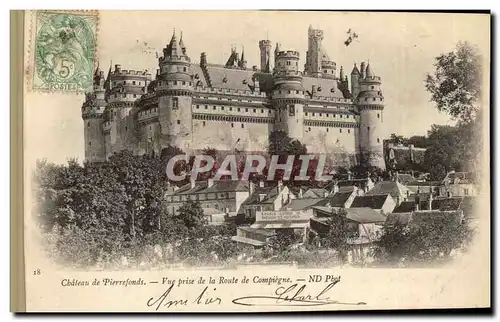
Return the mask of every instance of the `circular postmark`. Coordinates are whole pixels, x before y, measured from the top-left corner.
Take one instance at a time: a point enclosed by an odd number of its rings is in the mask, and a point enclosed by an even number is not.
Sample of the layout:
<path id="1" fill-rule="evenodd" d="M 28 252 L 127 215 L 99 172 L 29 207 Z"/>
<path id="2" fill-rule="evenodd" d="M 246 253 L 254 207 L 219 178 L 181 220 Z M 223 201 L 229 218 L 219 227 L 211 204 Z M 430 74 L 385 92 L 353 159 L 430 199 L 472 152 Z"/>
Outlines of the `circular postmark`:
<path id="1" fill-rule="evenodd" d="M 35 55 L 35 62 L 37 75 L 45 84 L 48 88 L 74 88 L 82 90 L 86 89 L 92 86 L 92 76 L 95 45 L 95 39 L 93 31 L 87 20 L 82 16 L 60 13 L 62 14 L 55 14 L 47 15 L 40 26 L 36 36 Z"/>

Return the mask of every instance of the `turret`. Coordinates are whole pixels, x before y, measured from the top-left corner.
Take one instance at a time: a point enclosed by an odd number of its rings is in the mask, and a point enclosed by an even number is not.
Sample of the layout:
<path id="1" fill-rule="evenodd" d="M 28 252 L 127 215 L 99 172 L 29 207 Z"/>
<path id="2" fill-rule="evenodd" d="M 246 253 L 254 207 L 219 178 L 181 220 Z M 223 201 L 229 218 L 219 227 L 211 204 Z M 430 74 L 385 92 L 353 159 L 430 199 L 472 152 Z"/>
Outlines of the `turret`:
<path id="1" fill-rule="evenodd" d="M 360 113 L 360 127 L 359 131 L 360 141 L 360 151 L 362 154 L 362 160 L 370 165 L 379 167 L 385 170 L 385 164 L 383 156 L 383 141 L 384 133 L 383 122 L 384 98 L 380 87 L 381 83 L 381 78 L 375 75 L 369 63 L 365 70 L 366 74 L 366 78 L 360 81 L 360 92 L 355 101 Z"/>
<path id="2" fill-rule="evenodd" d="M 320 77 L 322 73 L 321 69 L 323 60 L 322 49 L 323 31 L 318 29 L 313 29 L 312 26 L 309 26 L 308 33 L 308 50 L 306 55 L 306 59 L 305 70 L 306 75 L 314 77 Z M 330 59 L 325 59 L 326 62 Z M 329 68 L 333 66 L 328 65 Z"/>
<path id="3" fill-rule="evenodd" d="M 270 40 L 261 40 L 260 42 L 259 40 L 260 58 L 260 65 L 261 71 L 266 73 L 270 73 L 270 66 L 271 50 L 272 44 Z"/>
<path id="4" fill-rule="evenodd" d="M 93 78 L 93 92 L 85 93 L 85 100 L 82 106 L 82 118 L 84 122 L 84 135 L 85 157 L 85 161 L 90 162 L 100 162 L 105 161 L 106 157 L 105 145 L 103 132 L 104 114 L 103 114 L 106 106 L 105 95 L 105 81 L 104 72 L 97 66 Z"/>
<path id="5" fill-rule="evenodd" d="M 359 85 L 360 79 L 360 72 L 355 62 L 354 65 L 353 69 L 351 73 L 351 91 L 353 99 L 355 99 L 359 93 L 360 89 L 360 83 Z"/>
<path id="6" fill-rule="evenodd" d="M 154 145 L 160 149 L 169 145 L 176 146 L 186 151 L 190 150 L 192 143 L 192 117 L 191 113 L 192 97 L 194 82 L 191 76 L 190 65 L 190 57 L 186 55 L 187 50 L 183 38 L 181 43 L 178 43 L 174 29 L 174 32 L 169 43 L 163 50 L 163 56 L 159 58 L 160 75 L 157 88 L 157 96 L 159 97 L 158 110 L 158 117 L 160 126 L 159 133 L 150 139 L 157 141 Z"/>
<path id="7" fill-rule="evenodd" d="M 304 110 L 304 95 L 305 91 L 302 84 L 302 74 L 299 70 L 298 61 L 299 63 L 299 53 L 295 51 L 280 51 L 276 57 L 276 65 L 273 74 L 273 78 L 274 88 L 272 94 L 273 104 L 276 110 L 276 129 L 287 132 L 289 136 L 295 139 L 302 140 L 303 136 Z"/>
<path id="8" fill-rule="evenodd" d="M 364 79 L 365 77 L 365 62 L 361 62 L 360 66 L 361 70 L 360 71 L 360 75 L 361 79 Z"/>

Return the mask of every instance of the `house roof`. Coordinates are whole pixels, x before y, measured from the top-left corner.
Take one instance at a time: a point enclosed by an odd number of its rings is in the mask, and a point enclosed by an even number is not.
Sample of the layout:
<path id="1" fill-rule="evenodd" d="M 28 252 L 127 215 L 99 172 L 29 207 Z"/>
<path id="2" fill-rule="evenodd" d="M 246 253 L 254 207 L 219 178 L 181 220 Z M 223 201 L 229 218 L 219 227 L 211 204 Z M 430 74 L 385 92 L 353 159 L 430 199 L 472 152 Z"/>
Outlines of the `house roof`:
<path id="1" fill-rule="evenodd" d="M 462 202 L 463 197 L 453 197 L 449 198 L 437 198 L 432 200 L 432 210 L 447 211 L 456 211 L 460 210 L 460 206 Z M 420 204 L 419 209 L 422 210 L 428 209 L 429 204 L 429 200 L 425 200 L 427 201 L 421 201 Z"/>
<path id="2" fill-rule="evenodd" d="M 406 185 L 410 182 L 412 182 L 416 180 L 411 174 L 404 174 L 406 173 L 400 174 L 398 172 L 397 177 L 397 179 L 401 184 Z"/>
<path id="3" fill-rule="evenodd" d="M 376 210 L 369 208 L 344 208 L 347 213 L 346 217 L 351 220 L 361 223 L 376 223 L 385 222 L 386 217 Z M 313 209 L 314 209 L 325 214 L 331 215 L 335 215 L 338 211 L 336 209 L 329 207 L 318 206 L 314 206 Z M 322 218 L 320 217 L 316 217 L 315 219 Z"/>
<path id="4" fill-rule="evenodd" d="M 312 194 L 319 198 L 324 198 L 325 194 L 326 193 L 329 191 L 323 188 L 310 188 L 312 189 L 308 189 L 303 193 Z"/>
<path id="5" fill-rule="evenodd" d="M 191 187 L 191 183 L 189 183 L 177 189 L 178 190 L 168 192 L 167 195 L 171 196 L 174 195 L 188 195 L 202 193 L 207 193 L 230 192 L 241 192 L 248 191 L 249 185 L 247 181 L 231 180 L 223 180 L 219 181 L 215 181 L 211 187 L 208 187 L 208 181 L 196 181 L 194 188 Z"/>
<path id="6" fill-rule="evenodd" d="M 242 90 L 251 90 L 250 86 L 253 86 L 252 78 L 256 71 L 250 70 L 236 69 L 226 68 L 220 65 L 207 64 L 207 70 L 210 77 L 211 84 L 213 88 L 233 89 Z"/>
<path id="7" fill-rule="evenodd" d="M 249 196 L 242 204 L 243 205 L 250 205 L 267 204 L 272 203 L 275 201 L 279 194 L 278 188 L 277 184 L 272 184 L 272 185 L 264 187 L 255 187 L 254 193 Z M 261 200 L 259 196 L 264 195 L 263 199 Z"/>
<path id="8" fill-rule="evenodd" d="M 375 209 L 381 209 L 385 203 L 389 196 L 388 194 L 384 194 L 382 195 L 374 195 L 356 196 L 353 201 L 351 205 L 351 207 L 361 208 L 363 207 Z"/>
<path id="9" fill-rule="evenodd" d="M 392 213 L 410 213 L 415 210 L 415 201 L 403 201 L 394 209 Z"/>
<path id="10" fill-rule="evenodd" d="M 405 186 L 398 182 L 394 181 L 383 181 L 377 183 L 374 187 L 367 192 L 366 195 L 375 195 L 390 194 L 395 200 L 399 197 L 407 196 L 410 190 Z"/>
<path id="11" fill-rule="evenodd" d="M 283 206 L 280 210 L 291 210 L 295 211 L 308 209 L 309 208 L 315 205 L 319 202 L 323 200 L 324 199 L 318 198 L 303 198 L 299 199 L 293 199 L 287 204 Z"/>
<path id="12" fill-rule="evenodd" d="M 343 94 L 339 87 L 337 80 L 324 78 L 308 77 L 303 77 L 303 86 L 305 90 L 311 93 L 313 84 L 316 88 L 316 95 L 319 96 L 333 98 L 344 98 Z M 333 88 L 333 93 L 332 91 Z"/>
<path id="13" fill-rule="evenodd" d="M 338 192 L 319 201 L 316 205 L 319 206 L 325 206 L 329 205 L 332 207 L 344 207 L 345 204 L 349 198 L 353 193 L 353 191 L 348 191 L 346 192 Z"/>

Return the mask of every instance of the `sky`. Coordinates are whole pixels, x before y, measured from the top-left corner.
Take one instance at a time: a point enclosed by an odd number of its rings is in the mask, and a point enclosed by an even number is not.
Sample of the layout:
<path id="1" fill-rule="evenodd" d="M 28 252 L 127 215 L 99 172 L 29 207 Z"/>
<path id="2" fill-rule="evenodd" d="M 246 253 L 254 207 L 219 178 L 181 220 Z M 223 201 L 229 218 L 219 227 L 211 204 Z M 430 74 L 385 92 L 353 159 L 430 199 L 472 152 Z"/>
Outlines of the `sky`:
<path id="1" fill-rule="evenodd" d="M 382 78 L 382 89 L 385 99 L 386 136 L 395 133 L 406 136 L 426 134 L 432 124 L 455 124 L 446 114 L 438 112 L 425 89 L 424 82 L 426 74 L 432 72 L 436 56 L 452 51 L 459 41 L 468 41 L 477 46 L 489 64 L 489 16 L 468 14 L 434 13 L 357 13 L 335 12 L 195 11 L 100 11 L 97 54 L 100 67 L 107 71 L 110 63 L 121 64 L 122 69 L 149 69 L 154 76 L 158 63 L 154 51 L 143 53 L 144 42 L 160 54 L 171 38 L 174 28 L 178 37 L 182 31 L 187 51 L 193 63 L 199 63 L 200 52 L 206 52 L 209 63 L 224 64 L 229 56 L 233 44 L 239 52 L 243 47 L 248 66 L 260 65 L 258 42 L 264 38 L 273 41 L 273 49 L 278 40 L 281 50 L 295 50 L 300 52 L 300 66 L 304 65 L 307 46 L 308 25 L 324 31 L 323 48 L 337 65 L 337 73 L 342 65 L 345 72 L 350 73 L 355 62 L 359 65 L 361 61 L 369 62 L 374 73 Z M 84 159 L 83 121 L 81 117 L 81 106 L 85 96 L 72 93 L 49 93 L 25 92 L 25 150 L 28 163 L 41 158 L 62 164 L 69 158 Z M 347 48 L 344 43 L 348 29 L 354 30 L 360 37 Z"/>

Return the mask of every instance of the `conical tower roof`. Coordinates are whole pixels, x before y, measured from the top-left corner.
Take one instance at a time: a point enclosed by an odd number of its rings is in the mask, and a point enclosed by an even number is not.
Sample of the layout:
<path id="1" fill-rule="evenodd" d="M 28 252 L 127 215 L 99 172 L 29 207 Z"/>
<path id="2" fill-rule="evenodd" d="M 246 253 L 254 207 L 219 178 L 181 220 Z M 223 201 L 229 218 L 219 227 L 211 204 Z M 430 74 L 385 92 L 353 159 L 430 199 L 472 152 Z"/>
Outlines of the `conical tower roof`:
<path id="1" fill-rule="evenodd" d="M 360 72 L 358 68 L 356 63 L 354 63 L 354 66 L 352 70 L 351 74 L 358 75 L 360 74 Z"/>

